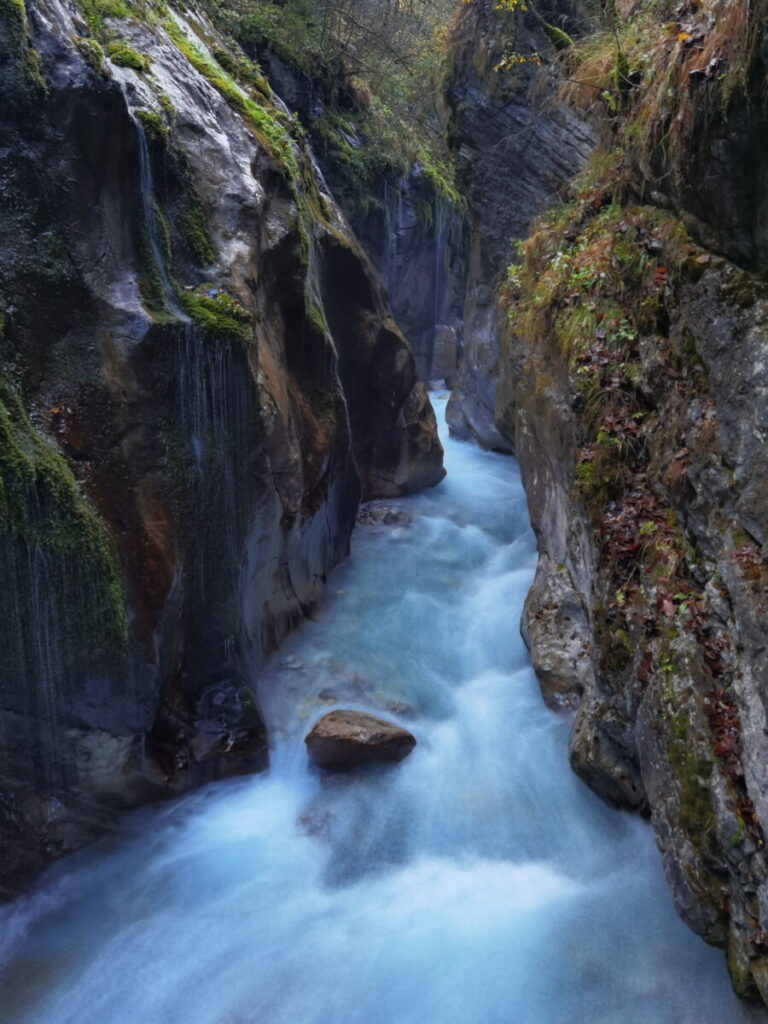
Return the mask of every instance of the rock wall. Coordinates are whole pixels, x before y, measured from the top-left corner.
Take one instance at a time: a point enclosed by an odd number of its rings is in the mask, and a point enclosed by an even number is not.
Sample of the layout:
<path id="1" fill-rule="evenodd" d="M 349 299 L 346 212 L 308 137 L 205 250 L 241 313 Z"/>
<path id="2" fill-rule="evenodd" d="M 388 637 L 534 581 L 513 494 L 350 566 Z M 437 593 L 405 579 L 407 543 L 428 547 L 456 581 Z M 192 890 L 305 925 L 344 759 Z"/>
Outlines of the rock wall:
<path id="1" fill-rule="evenodd" d="M 532 12 L 511 14 L 497 10 L 493 3 L 476 0 L 462 11 L 455 30 L 451 67 L 445 86 L 445 117 L 449 140 L 456 155 L 459 190 L 468 203 L 468 260 L 463 313 L 463 346 L 454 390 L 448 409 L 449 424 L 456 437 L 473 437 L 486 447 L 510 451 L 510 441 L 493 423 L 502 322 L 495 300 L 496 285 L 513 257 L 515 242 L 525 236 L 534 216 L 554 202 L 587 157 L 595 138 L 585 120 L 557 100 L 556 91 L 560 75 L 555 59 L 556 51 L 540 20 L 543 15 L 556 27 L 575 33 L 584 22 L 577 3 L 541 3 L 539 18 Z M 513 63 L 508 70 L 495 70 L 509 51 L 524 57 L 540 53 L 542 64 L 529 61 Z"/>
<path id="2" fill-rule="evenodd" d="M 360 137 L 353 114 L 365 113 L 350 110 L 350 95 L 340 90 L 339 82 L 345 80 L 342 67 L 326 68 L 326 82 L 321 74 L 313 78 L 286 54 L 279 54 L 267 45 L 254 45 L 244 38 L 241 42 L 257 57 L 270 82 L 311 135 L 328 184 L 365 252 L 372 261 L 384 285 L 394 317 L 413 349 L 418 375 L 424 380 L 447 380 L 452 384 L 457 369 L 462 333 L 462 317 L 466 275 L 464 215 L 454 196 L 449 196 L 416 161 L 405 173 L 381 153 L 381 165 L 362 182 L 349 165 L 349 150 L 362 155 L 367 143 Z M 340 153 L 327 137 L 329 113 L 334 120 L 334 144 L 342 144 L 347 151 Z"/>
<path id="3" fill-rule="evenodd" d="M 395 317 L 412 345 L 418 373 L 425 380 L 443 380 L 453 387 L 458 366 L 463 330 L 463 307 L 466 273 L 464 218 L 459 208 L 436 188 L 415 164 L 408 174 L 395 181 L 381 180 L 376 203 L 363 215 L 349 211 L 356 235 L 373 261 L 385 284 Z"/>
<path id="4" fill-rule="evenodd" d="M 206 780 L 260 768 L 266 761 L 266 737 L 249 685 L 263 658 L 321 596 L 327 573 L 346 555 L 359 498 L 399 494 L 436 483 L 444 474 L 435 420 L 407 343 L 391 317 L 381 285 L 324 184 L 299 128 L 252 63 L 230 48 L 193 12 L 130 21 L 56 0 L 0 2 L 0 139 L 0 561 L 6 575 L 0 598 L 0 812 L 0 896 L 11 896 L 49 859 L 104 831 L 114 810 L 176 793 Z"/>
<path id="5" fill-rule="evenodd" d="M 657 80 L 640 64 L 603 127 L 609 143 L 571 188 L 567 203 L 539 222 L 501 292 L 508 319 L 497 399 L 497 426 L 516 446 L 540 551 L 537 575 L 526 605 L 523 627 L 546 700 L 577 707 L 570 752 L 573 767 L 595 791 L 612 803 L 651 815 L 675 904 L 684 920 L 707 941 L 725 947 L 736 991 L 768 1002 L 768 896 L 765 849 L 768 808 L 766 672 L 768 495 L 765 452 L 768 295 L 763 274 L 762 198 L 746 213 L 748 204 L 760 197 L 766 162 L 756 141 L 765 75 L 765 11 L 758 5 L 738 35 L 743 6 L 724 2 L 713 20 L 711 5 L 678 9 L 677 33 L 660 33 L 657 12 L 635 3 L 635 32 L 653 69 L 666 68 L 665 97 L 675 96 L 673 109 L 655 105 Z M 709 49 L 718 53 L 718 80 L 700 82 L 693 73 Z M 672 152 L 656 145 L 672 123 L 679 129 Z M 727 121 L 710 116 L 725 104 Z M 729 51 L 716 33 L 727 30 Z"/>

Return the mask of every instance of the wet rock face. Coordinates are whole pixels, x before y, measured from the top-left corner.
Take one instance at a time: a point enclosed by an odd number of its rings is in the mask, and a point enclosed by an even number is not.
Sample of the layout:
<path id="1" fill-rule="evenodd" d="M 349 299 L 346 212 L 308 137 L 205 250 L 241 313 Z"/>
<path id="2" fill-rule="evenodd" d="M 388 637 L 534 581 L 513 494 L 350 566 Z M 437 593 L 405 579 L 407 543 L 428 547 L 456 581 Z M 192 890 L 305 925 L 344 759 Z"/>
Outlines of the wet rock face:
<path id="1" fill-rule="evenodd" d="M 462 215 L 445 197 L 436 196 L 416 165 L 401 180 L 380 182 L 376 205 L 362 216 L 350 207 L 350 216 L 356 235 L 379 271 L 390 298 L 394 317 L 412 346 L 418 374 L 424 381 L 445 380 L 451 388 L 455 380 L 463 325 L 462 319 L 466 269 L 464 252 L 465 228 Z"/>
<path id="2" fill-rule="evenodd" d="M 613 804 L 651 815 L 670 888 L 681 917 L 708 942 L 725 947 L 735 988 L 743 995 L 768 1001 L 768 962 L 764 940 L 768 918 L 765 841 L 768 818 L 766 659 L 768 492 L 765 454 L 768 297 L 763 279 L 703 248 L 668 211 L 629 205 L 606 217 L 604 241 L 632 238 L 623 272 L 624 348 L 612 356 L 601 329 L 564 337 L 562 330 L 570 311 L 555 290 L 549 311 L 528 336 L 511 332 L 505 338 L 497 424 L 514 439 L 540 553 L 538 573 L 526 603 L 523 630 L 547 701 L 579 702 L 569 748 L 573 768 L 598 794 Z M 558 227 L 545 260 L 583 230 L 599 240 L 601 230 L 589 214 L 579 226 Z M 646 250 L 673 278 L 660 289 L 643 269 Z M 584 397 L 585 367 L 597 366 L 598 406 Z M 622 407 L 637 428 L 618 429 L 616 415 Z M 633 244 L 640 252 L 639 270 L 631 272 Z M 619 403 L 611 404 L 612 387 L 626 388 Z M 535 242 L 546 247 L 546 226 Z M 610 482 L 618 468 L 620 485 Z M 633 223 L 636 237 L 623 230 Z"/>
<path id="3" fill-rule="evenodd" d="M 523 638 L 531 653 L 533 664 L 545 701 L 553 708 L 576 706 L 589 682 L 591 667 L 589 656 L 591 633 L 588 611 L 585 607 L 583 595 L 574 588 L 565 564 L 554 566 L 547 555 L 543 555 L 538 562 L 536 576 L 527 596 L 521 626 Z"/>
<path id="4" fill-rule="evenodd" d="M 417 378 L 413 357 L 406 341 L 392 318 L 386 316 L 383 293 L 372 269 L 361 255 L 351 253 L 349 249 L 333 245 L 328 248 L 324 266 L 323 293 L 328 322 L 339 351 L 339 374 L 347 398 L 354 456 L 359 470 L 365 498 L 392 497 L 438 483 L 445 475 L 435 416 L 423 383 Z"/>
<path id="5" fill-rule="evenodd" d="M 321 595 L 327 574 L 347 553 L 360 495 L 389 496 L 437 482 L 444 474 L 434 418 L 407 343 L 392 320 L 379 282 L 315 171 L 310 154 L 290 136 L 278 103 L 263 92 L 223 96 L 206 64 L 210 25 L 198 36 L 193 18 L 149 26 L 130 19 L 114 23 L 129 48 L 151 60 L 152 76 L 110 62 L 85 42 L 86 23 L 56 0 L 40 0 L 0 46 L 6 102 L 0 115 L 0 296 L 0 606 L 0 788 L 0 843 L 4 850 L 0 894 L 11 895 L 43 862 L 103 831 L 112 810 L 176 793 L 209 779 L 256 769 L 267 761 L 264 728 L 248 686 L 264 657 Z M 40 80 L 25 55 L 32 43 L 40 58 Z M 252 117 L 243 96 L 263 112 Z M 259 130 L 266 116 L 272 136 Z"/>
<path id="6" fill-rule="evenodd" d="M 615 211 L 560 213 L 540 223 L 514 283 L 496 393 L 496 426 L 516 447 L 540 555 L 536 579 L 525 603 L 523 630 L 547 702 L 578 704 L 570 742 L 571 765 L 591 788 L 614 805 L 650 814 L 679 915 L 708 942 L 723 947 L 736 991 L 768 1004 L 768 899 L 765 845 L 768 822 L 766 659 L 768 492 L 765 452 L 768 383 L 766 379 L 765 188 L 768 165 L 758 135 L 764 131 L 765 7 L 725 2 L 714 25 L 740 24 L 748 55 L 737 87 L 720 95 L 700 69 L 682 77 L 675 122 L 681 127 L 671 151 L 620 135 L 620 168 L 631 184 L 623 190 L 599 170 L 598 207 L 611 195 Z M 598 321 L 579 320 L 588 306 L 574 288 L 586 244 L 593 274 L 603 252 L 622 252 L 623 266 L 606 291 L 592 278 L 589 301 Z M 629 123 L 652 123 L 640 91 Z M 700 7 L 689 7 L 684 17 L 707 17 Z M 710 116 L 716 101 L 729 116 Z"/>
<path id="7" fill-rule="evenodd" d="M 533 14 L 510 16 L 495 11 L 492 4 L 472 3 L 462 15 L 456 33 L 453 71 L 445 92 L 447 130 L 458 160 L 460 190 L 469 204 L 469 252 L 463 318 L 463 349 L 454 392 L 446 414 L 453 433 L 460 438 L 475 437 L 483 446 L 509 452 L 510 438 L 495 427 L 495 393 L 499 370 L 501 319 L 495 300 L 495 288 L 505 267 L 511 262 L 515 241 L 524 237 L 533 218 L 552 203 L 589 154 L 595 138 L 587 124 L 553 98 L 558 79 L 551 61 L 553 49 Z M 543 16 L 572 33 L 579 30 L 580 6 L 574 3 L 539 4 Z M 545 65 L 520 64 L 505 73 L 493 70 L 506 51 L 501 39 L 513 40 L 508 47 L 524 54 L 538 52 L 545 55 Z"/>
<path id="8" fill-rule="evenodd" d="M 680 524 L 679 559 L 694 558 L 688 586 L 668 588 L 665 568 L 656 570 L 642 596 L 629 598 L 640 609 L 636 621 L 616 607 L 616 593 L 625 586 L 574 489 L 573 473 L 584 426 L 564 370 L 552 373 L 558 354 L 546 337 L 525 350 L 532 357 L 515 395 L 516 444 L 541 553 L 537 576 L 526 603 L 523 629 L 546 700 L 556 704 L 563 699 L 580 702 L 569 747 L 573 768 L 601 797 L 618 806 L 650 812 L 671 891 L 682 918 L 709 942 L 724 946 L 738 992 L 768 997 L 762 932 L 767 921 L 765 839 L 768 824 L 766 661 L 765 631 L 768 579 L 763 547 L 768 526 L 768 493 L 761 424 L 765 419 L 765 329 L 768 307 L 763 284 L 727 262 L 712 260 L 700 278 L 682 285 L 666 303 L 672 314 L 668 344 L 683 355 L 671 378 L 661 367 L 658 337 L 644 349 L 643 393 L 665 427 L 653 438 L 649 473 L 655 495 L 665 503 L 665 517 Z M 634 555 L 637 577 L 643 577 L 641 535 Z M 637 526 L 648 536 L 656 529 L 644 513 Z"/>
<path id="9" fill-rule="evenodd" d="M 347 769 L 373 763 L 389 763 L 402 761 L 416 746 L 416 739 L 410 732 L 390 722 L 362 712 L 339 710 L 322 716 L 304 740 L 312 763 L 323 769 Z"/>
<path id="10" fill-rule="evenodd" d="M 451 387 L 456 371 L 461 337 L 465 273 L 463 216 L 447 197 L 438 191 L 416 163 L 406 174 L 383 173 L 364 185 L 364 194 L 358 181 L 351 185 L 347 168 L 329 151 L 317 126 L 334 102 L 331 88 L 289 64 L 266 46 L 255 53 L 271 83 L 283 100 L 296 112 L 315 140 L 324 173 L 359 242 L 377 270 L 386 291 L 392 314 L 413 350 L 417 372 L 422 381 L 447 380 Z M 348 138 L 355 147 L 364 145 L 354 134 L 354 126 L 350 121 Z"/>

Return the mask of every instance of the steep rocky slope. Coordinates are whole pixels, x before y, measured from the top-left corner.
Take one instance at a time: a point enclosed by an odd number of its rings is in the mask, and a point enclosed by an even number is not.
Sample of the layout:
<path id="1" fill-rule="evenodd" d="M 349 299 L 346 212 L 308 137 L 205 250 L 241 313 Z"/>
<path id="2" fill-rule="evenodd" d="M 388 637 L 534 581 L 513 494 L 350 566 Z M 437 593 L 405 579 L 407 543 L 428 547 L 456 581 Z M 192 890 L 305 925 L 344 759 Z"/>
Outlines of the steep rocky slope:
<path id="1" fill-rule="evenodd" d="M 540 550 L 537 578 L 527 602 L 524 629 L 546 699 L 578 705 L 570 752 L 574 769 L 599 793 L 613 803 L 651 814 L 672 893 L 681 915 L 706 941 L 725 947 L 736 991 L 768 1002 L 768 891 L 764 833 L 768 823 L 768 732 L 766 632 L 768 510 L 765 448 L 768 297 L 766 289 L 764 111 L 766 6 L 721 1 L 662 8 L 641 2 L 622 5 L 623 27 L 590 39 L 572 70 L 572 100 L 591 103 L 604 143 L 561 207 L 539 220 L 501 294 L 507 320 L 496 412 L 498 428 L 513 442 L 520 461 Z"/>
<path id="2" fill-rule="evenodd" d="M 263 727 L 247 683 L 265 655 L 320 596 L 327 573 L 346 553 L 359 498 L 395 495 L 438 482 L 443 473 L 434 417 L 407 343 L 389 314 L 381 286 L 323 182 L 298 126 L 252 63 L 224 43 L 200 16 L 162 7 L 97 0 L 85 2 L 1 0 L 0 5 L 0 451 L 0 619 L 0 840 L 3 849 L 0 895 L 11 894 L 46 861 L 104 829 L 110 811 L 180 791 L 203 780 L 259 768 L 267 758 Z"/>

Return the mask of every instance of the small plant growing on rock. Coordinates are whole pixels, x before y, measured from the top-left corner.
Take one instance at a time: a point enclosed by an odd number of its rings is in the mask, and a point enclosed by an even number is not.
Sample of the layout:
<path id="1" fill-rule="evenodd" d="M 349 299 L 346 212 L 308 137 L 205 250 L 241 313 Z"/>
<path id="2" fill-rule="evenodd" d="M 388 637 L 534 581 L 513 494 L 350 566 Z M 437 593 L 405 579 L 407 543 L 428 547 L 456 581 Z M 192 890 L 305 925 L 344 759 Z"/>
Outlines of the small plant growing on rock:
<path id="1" fill-rule="evenodd" d="M 141 55 L 122 42 L 114 42 L 107 45 L 107 54 L 111 62 L 118 66 L 130 68 L 141 73 L 148 71 L 151 65 L 151 60 L 147 57 Z"/>

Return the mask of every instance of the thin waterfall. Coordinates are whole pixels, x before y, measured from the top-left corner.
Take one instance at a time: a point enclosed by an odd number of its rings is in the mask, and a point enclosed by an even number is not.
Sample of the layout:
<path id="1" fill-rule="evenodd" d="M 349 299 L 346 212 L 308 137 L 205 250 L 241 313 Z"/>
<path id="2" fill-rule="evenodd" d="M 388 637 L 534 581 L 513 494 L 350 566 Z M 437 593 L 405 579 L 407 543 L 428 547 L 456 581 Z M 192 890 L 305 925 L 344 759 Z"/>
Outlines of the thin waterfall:
<path id="1" fill-rule="evenodd" d="M 136 132 L 139 166 L 139 194 L 142 230 L 147 241 L 152 268 L 152 272 L 156 274 L 161 288 L 164 308 L 176 318 L 183 321 L 189 319 L 178 304 L 175 287 L 168 274 L 167 265 L 167 255 L 164 249 L 159 213 L 156 202 L 148 143 L 146 133 L 141 122 L 128 106 L 128 114 Z"/>
<path id="2" fill-rule="evenodd" d="M 91 641 L 89 630 L 99 611 L 103 597 L 88 570 L 83 567 L 82 556 L 54 551 L 42 541 L 15 537 L 7 531 L 0 535 L 0 570 L 7 583 L 6 593 L 14 596 L 12 608 L 2 608 L 4 625 L 0 635 L 0 663 L 9 674 L 16 711 L 35 726 L 35 740 L 41 752 L 37 761 L 46 768 L 40 784 L 56 788 L 72 782 L 62 774 L 62 698 L 71 702 L 72 694 L 82 683 L 83 666 L 78 659 Z"/>
<path id="3" fill-rule="evenodd" d="M 10 593 L 18 595 L 12 614 L 5 618 L 0 650 L 3 667 L 14 674 L 13 682 L 18 694 L 17 711 L 29 713 L 35 722 L 38 743 L 41 751 L 40 763 L 46 766 L 46 776 L 40 781 L 45 785 L 57 786 L 63 783 L 59 769 L 61 759 L 58 755 L 59 717 L 59 691 L 64 673 L 63 647 L 67 639 L 67 630 L 62 618 L 66 615 L 67 591 L 67 574 L 62 574 L 39 543 L 29 543 L 5 533 L 0 543 L 2 571 Z"/>
<path id="4" fill-rule="evenodd" d="M 38 703 L 37 716 L 39 723 L 41 745 L 44 751 L 43 763 L 49 775 L 45 783 L 56 786 L 64 784 L 60 771 L 61 757 L 56 755 L 59 739 L 59 701 L 63 670 L 63 647 L 68 639 L 62 618 L 62 613 L 51 599 L 52 582 L 58 576 L 44 548 L 39 544 L 24 545 L 25 576 L 29 580 L 31 621 L 33 625 L 33 655 L 36 666 L 34 685 Z M 62 592 L 56 588 L 56 600 L 67 600 L 66 589 Z"/>
<path id="5" fill-rule="evenodd" d="M 236 573 L 247 522 L 247 463 L 250 447 L 251 409 L 248 368 L 236 342 L 204 336 L 194 324 L 186 323 L 179 329 L 176 347 L 177 385 L 175 423 L 180 432 L 193 508 L 190 552 L 196 564 L 195 581 L 200 597 L 206 594 L 210 573 L 220 574 L 229 568 Z M 204 552 L 213 552 L 212 557 L 204 558 Z"/>

